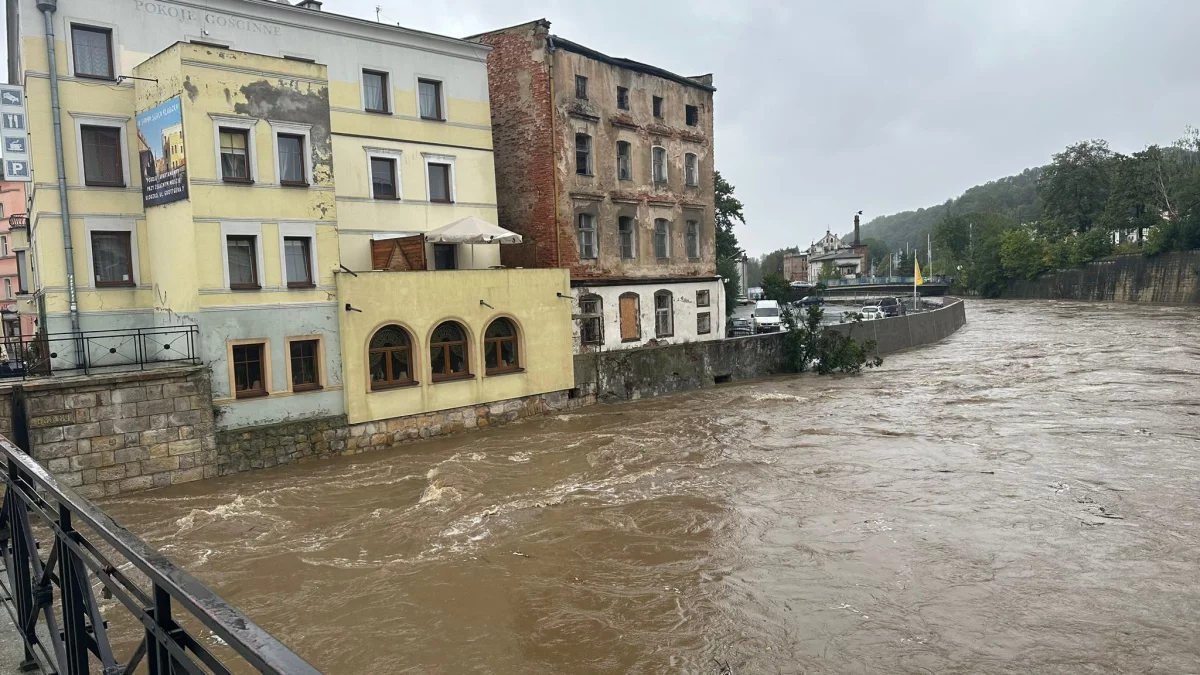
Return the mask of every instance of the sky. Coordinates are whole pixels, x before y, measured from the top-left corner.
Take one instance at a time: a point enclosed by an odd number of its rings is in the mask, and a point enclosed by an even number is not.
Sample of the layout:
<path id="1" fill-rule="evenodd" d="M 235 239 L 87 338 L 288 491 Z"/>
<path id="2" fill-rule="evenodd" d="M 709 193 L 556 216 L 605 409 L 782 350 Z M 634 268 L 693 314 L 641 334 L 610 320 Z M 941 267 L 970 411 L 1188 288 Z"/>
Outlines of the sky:
<path id="1" fill-rule="evenodd" d="M 714 73 L 715 164 L 745 204 L 746 224 L 735 229 L 741 244 L 751 256 L 792 245 L 806 246 L 826 231 L 849 232 L 855 211 L 864 211 L 864 222 L 876 216 L 939 204 L 972 186 L 1047 163 L 1053 153 L 1078 140 L 1104 138 L 1118 151 L 1130 152 L 1180 137 L 1188 124 L 1200 126 L 1200 76 L 1194 27 L 1200 24 L 1200 3 L 1195 0 L 764 0 L 606 0 L 602 2 L 574 0 L 324 0 L 324 10 L 372 19 L 379 4 L 384 21 L 458 37 L 540 18 L 551 20 L 553 33 L 609 54 L 644 61 L 684 75 Z"/>

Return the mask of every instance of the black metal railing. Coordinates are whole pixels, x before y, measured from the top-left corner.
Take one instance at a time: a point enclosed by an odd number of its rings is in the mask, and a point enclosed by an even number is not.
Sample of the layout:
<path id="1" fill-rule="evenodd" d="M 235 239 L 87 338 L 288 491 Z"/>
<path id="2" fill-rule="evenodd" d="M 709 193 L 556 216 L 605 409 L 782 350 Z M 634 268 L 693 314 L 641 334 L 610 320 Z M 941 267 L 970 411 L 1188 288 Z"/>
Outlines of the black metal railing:
<path id="1" fill-rule="evenodd" d="M 267 674 L 319 675 L 319 671 L 171 561 L 111 519 L 95 505 L 68 488 L 8 440 L 0 436 L 0 458 L 5 464 L 7 489 L 0 512 L 0 546 L 6 571 L 0 582 L 3 602 L 25 645 L 22 670 L 65 675 L 130 675 L 138 671 L 154 675 L 202 674 L 225 675 L 252 670 Z M 138 642 L 125 659 L 118 659 L 93 589 L 97 584 L 105 598 L 116 598 L 136 624 L 128 643 Z M 183 621 L 209 630 L 221 649 L 211 651 L 179 622 Z"/>
<path id="2" fill-rule="evenodd" d="M 22 336 L 5 336 L 4 342 L 9 361 L 4 368 L 0 368 L 0 377 L 6 375 L 42 376 L 62 371 L 83 371 L 86 375 L 98 370 L 144 369 L 148 365 L 168 363 L 182 363 L 199 364 L 198 347 L 199 328 L 193 325 L 167 327 L 38 334 L 27 339 Z"/>

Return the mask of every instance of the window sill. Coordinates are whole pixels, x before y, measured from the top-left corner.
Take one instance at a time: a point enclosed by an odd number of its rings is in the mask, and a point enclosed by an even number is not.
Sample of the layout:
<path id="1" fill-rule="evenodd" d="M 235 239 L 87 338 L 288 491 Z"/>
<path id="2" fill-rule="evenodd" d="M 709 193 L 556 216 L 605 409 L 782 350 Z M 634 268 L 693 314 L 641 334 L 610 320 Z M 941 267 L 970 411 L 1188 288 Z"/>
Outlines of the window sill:
<path id="1" fill-rule="evenodd" d="M 658 257 L 656 259 L 656 263 L 662 265 L 670 264 L 670 258 Z"/>
<path id="2" fill-rule="evenodd" d="M 96 282 L 93 287 L 97 289 L 132 289 L 136 287 L 136 284 L 132 282 L 128 282 L 106 283 Z"/>
<path id="3" fill-rule="evenodd" d="M 124 189 L 128 187 L 125 183 L 107 183 L 89 182 L 85 181 L 83 186 L 88 187 L 110 188 L 119 189 Z"/>
<path id="4" fill-rule="evenodd" d="M 635 338 L 624 338 L 620 341 L 623 343 L 633 343 L 640 342 L 642 339 L 639 337 Z"/>
<path id="5" fill-rule="evenodd" d="M 364 112 L 375 115 L 392 116 L 393 112 L 389 110 L 376 109 L 372 109 L 364 108 Z"/>
<path id="6" fill-rule="evenodd" d="M 496 370 L 489 370 L 484 374 L 488 377 L 492 377 L 525 373 L 525 368 L 508 368 L 510 369 Z"/>
<path id="7" fill-rule="evenodd" d="M 252 285 L 230 285 L 229 290 L 234 291 L 261 291 L 262 287 L 256 283 Z"/>
<path id="8" fill-rule="evenodd" d="M 297 386 L 293 385 L 291 392 L 296 394 L 314 392 L 322 391 L 324 387 L 320 385 L 307 385 Z"/>
<path id="9" fill-rule="evenodd" d="M 306 182 L 284 181 L 280 181 L 280 185 L 284 187 L 301 188 L 306 188 L 310 187 L 310 184 Z"/>
<path id="10" fill-rule="evenodd" d="M 672 338 L 674 337 L 673 333 L 669 333 L 671 334 L 662 334 L 656 335 L 656 339 Z"/>
<path id="11" fill-rule="evenodd" d="M 401 201 L 400 196 L 389 196 L 373 195 L 372 199 L 379 201 L 397 201 L 395 202 Z"/>
<path id="12" fill-rule="evenodd" d="M 701 262 L 701 258 L 697 257 L 690 257 L 688 258 L 689 262 L 696 263 Z"/>
<path id="13" fill-rule="evenodd" d="M 474 379 L 474 375 L 470 373 L 466 373 L 466 374 L 436 377 L 432 380 L 434 384 L 467 380 Z"/>
<path id="14" fill-rule="evenodd" d="M 444 122 L 447 120 L 443 117 L 432 117 L 422 116 L 419 118 L 423 121 Z"/>
<path id="15" fill-rule="evenodd" d="M 257 391 L 255 392 L 235 392 L 235 400 L 240 400 L 269 397 L 269 392 L 265 391 Z"/>
<path id="16" fill-rule="evenodd" d="M 420 382 L 414 381 L 395 383 L 379 384 L 371 383 L 367 393 L 409 388 L 419 386 Z"/>
<path id="17" fill-rule="evenodd" d="M 254 184 L 253 180 L 248 178 L 222 177 L 222 182 L 227 184 L 248 186 Z"/>
<path id="18" fill-rule="evenodd" d="M 118 78 L 111 75 L 90 74 L 73 72 L 74 77 L 79 78 L 112 82 L 118 82 Z"/>
<path id="19" fill-rule="evenodd" d="M 316 284 L 309 282 L 289 282 L 286 287 L 290 290 L 305 290 L 312 289 L 316 288 Z"/>
<path id="20" fill-rule="evenodd" d="M 576 174 L 577 176 L 589 178 L 594 178 L 594 174 L 589 172 L 590 173 L 582 173 L 577 171 Z"/>
<path id="21" fill-rule="evenodd" d="M 434 204 L 445 204 L 450 205 L 454 204 L 453 200 L 430 199 L 429 201 Z"/>

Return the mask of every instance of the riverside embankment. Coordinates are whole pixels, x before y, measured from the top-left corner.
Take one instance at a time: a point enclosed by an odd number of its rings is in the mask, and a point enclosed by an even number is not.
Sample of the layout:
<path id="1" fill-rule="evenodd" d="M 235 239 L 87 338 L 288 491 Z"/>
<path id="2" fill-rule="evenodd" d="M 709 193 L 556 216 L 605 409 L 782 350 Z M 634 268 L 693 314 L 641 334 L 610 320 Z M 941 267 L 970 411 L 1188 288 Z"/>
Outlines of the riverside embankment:
<path id="1" fill-rule="evenodd" d="M 1150 257 L 1139 254 L 1127 254 L 1089 263 L 1082 267 L 1048 272 L 1033 280 L 1021 280 L 1010 282 L 1003 296 L 1012 299 L 1057 299 L 1160 304 L 1200 304 L 1200 250 L 1166 253 Z"/>
<path id="2" fill-rule="evenodd" d="M 326 673 L 485 673 L 507 674 L 717 673 L 716 657 L 739 673 L 1188 673 L 1200 662 L 1199 505 L 1195 497 L 1200 458 L 1200 310 L 1091 303 L 967 301 L 970 323 L 944 342 L 891 354 L 880 369 L 857 377 L 780 376 L 636 402 L 597 406 L 384 452 L 250 473 L 109 500 L 103 508 L 191 571 Z"/>

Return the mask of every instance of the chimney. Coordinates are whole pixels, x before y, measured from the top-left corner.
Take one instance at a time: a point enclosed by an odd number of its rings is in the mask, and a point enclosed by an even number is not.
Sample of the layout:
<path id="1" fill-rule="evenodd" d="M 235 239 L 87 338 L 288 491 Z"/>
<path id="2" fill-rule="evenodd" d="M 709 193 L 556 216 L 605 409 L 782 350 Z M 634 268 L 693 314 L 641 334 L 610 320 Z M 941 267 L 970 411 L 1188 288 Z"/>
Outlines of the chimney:
<path id="1" fill-rule="evenodd" d="M 302 0 L 296 3 L 296 6 L 306 9 L 317 11 L 321 11 L 322 2 L 319 0 Z"/>
<path id="2" fill-rule="evenodd" d="M 856 214 L 854 217 L 854 247 L 858 248 L 861 244 L 860 235 L 860 215 Z"/>

